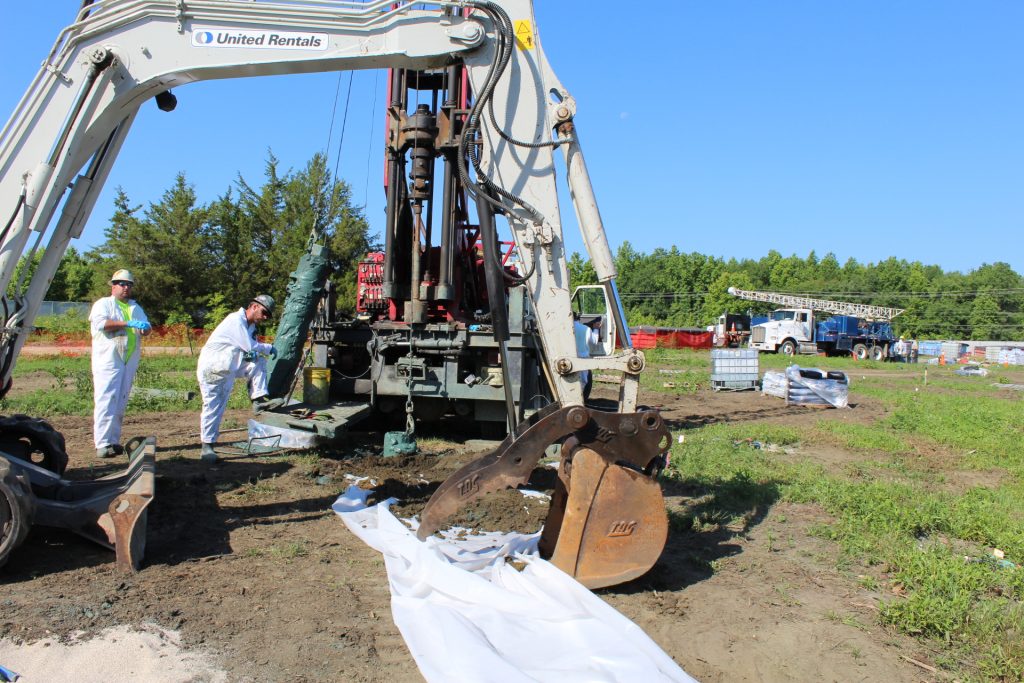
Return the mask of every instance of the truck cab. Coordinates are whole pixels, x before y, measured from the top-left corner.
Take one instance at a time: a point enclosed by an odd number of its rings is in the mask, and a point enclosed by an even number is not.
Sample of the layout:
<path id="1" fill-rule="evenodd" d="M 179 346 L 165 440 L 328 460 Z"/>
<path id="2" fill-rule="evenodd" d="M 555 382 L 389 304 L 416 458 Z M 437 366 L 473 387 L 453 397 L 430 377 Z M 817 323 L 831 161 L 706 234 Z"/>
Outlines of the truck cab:
<path id="1" fill-rule="evenodd" d="M 813 310 L 800 308 L 774 310 L 768 321 L 752 327 L 750 347 L 763 351 L 778 352 L 793 355 L 801 350 L 802 346 L 813 345 L 815 341 L 813 333 L 814 327 Z"/>
<path id="2" fill-rule="evenodd" d="M 737 314 L 725 312 L 718 319 L 714 327 L 715 346 L 724 347 L 741 347 L 748 341 L 751 330 L 751 316 L 747 314 Z"/>

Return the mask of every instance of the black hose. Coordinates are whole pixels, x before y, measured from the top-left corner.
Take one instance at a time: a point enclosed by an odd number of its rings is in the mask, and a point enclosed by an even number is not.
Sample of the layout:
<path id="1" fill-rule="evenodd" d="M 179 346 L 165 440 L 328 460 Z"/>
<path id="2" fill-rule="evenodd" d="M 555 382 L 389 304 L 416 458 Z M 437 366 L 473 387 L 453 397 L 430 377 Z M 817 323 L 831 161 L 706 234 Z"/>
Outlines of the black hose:
<path id="1" fill-rule="evenodd" d="M 9 231 L 22 207 L 27 200 L 24 191 L 18 198 L 17 204 L 9 220 L 0 234 L 0 245 L 5 240 Z"/>
<path id="2" fill-rule="evenodd" d="M 506 341 L 510 338 L 510 334 L 507 308 L 505 304 L 505 292 L 502 280 L 502 274 L 503 270 L 495 257 L 495 252 L 497 248 L 497 238 L 493 212 L 487 204 L 478 197 L 477 204 L 477 211 L 479 215 L 480 233 L 484 255 L 485 280 L 488 297 L 488 304 L 491 315 L 492 335 L 493 339 L 498 342 Z"/>

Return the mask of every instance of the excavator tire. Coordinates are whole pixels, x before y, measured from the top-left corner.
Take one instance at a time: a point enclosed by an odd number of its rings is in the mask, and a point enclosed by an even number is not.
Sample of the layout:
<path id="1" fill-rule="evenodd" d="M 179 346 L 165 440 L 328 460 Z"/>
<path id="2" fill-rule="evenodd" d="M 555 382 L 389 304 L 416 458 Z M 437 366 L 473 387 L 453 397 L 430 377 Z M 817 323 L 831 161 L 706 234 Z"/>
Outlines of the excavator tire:
<path id="1" fill-rule="evenodd" d="M 30 486 L 22 476 L 16 474 L 9 461 L 0 456 L 0 568 L 5 565 L 11 552 L 22 543 L 32 524 L 34 514 L 35 502 Z"/>
<path id="2" fill-rule="evenodd" d="M 0 454 L 32 463 L 62 477 L 69 463 L 63 435 L 44 420 L 21 414 L 0 417 Z"/>

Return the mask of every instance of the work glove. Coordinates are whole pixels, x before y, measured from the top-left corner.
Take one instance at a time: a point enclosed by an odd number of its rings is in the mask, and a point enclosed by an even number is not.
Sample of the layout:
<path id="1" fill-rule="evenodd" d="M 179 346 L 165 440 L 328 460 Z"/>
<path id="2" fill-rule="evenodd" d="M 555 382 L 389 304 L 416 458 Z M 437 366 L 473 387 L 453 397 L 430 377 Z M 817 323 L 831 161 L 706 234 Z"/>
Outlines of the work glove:
<path id="1" fill-rule="evenodd" d="M 151 325 L 149 322 L 140 320 L 130 320 L 126 322 L 126 328 L 136 329 L 145 332 L 151 330 Z"/>
<path id="2" fill-rule="evenodd" d="M 269 357 L 272 359 L 276 359 L 278 352 L 276 348 L 272 346 L 271 346 L 268 352 Z"/>
<path id="3" fill-rule="evenodd" d="M 241 356 L 242 360 L 245 362 L 254 362 L 256 359 L 256 353 L 252 351 L 244 351 Z"/>

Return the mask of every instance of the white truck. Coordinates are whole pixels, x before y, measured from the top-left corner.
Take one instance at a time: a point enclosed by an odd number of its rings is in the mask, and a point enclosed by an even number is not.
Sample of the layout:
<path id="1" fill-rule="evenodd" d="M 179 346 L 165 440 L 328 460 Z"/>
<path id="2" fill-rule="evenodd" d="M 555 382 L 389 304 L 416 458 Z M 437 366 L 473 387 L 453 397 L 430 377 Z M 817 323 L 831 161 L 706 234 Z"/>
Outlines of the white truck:
<path id="1" fill-rule="evenodd" d="M 729 288 L 729 293 L 741 299 L 779 304 L 785 306 L 772 312 L 768 321 L 752 326 L 749 346 L 758 350 L 789 355 L 824 352 L 828 355 L 852 355 L 859 359 L 882 360 L 891 355 L 890 349 L 896 338 L 889 322 L 904 310 L 858 303 L 841 302 L 770 292 L 740 290 L 736 288 Z M 816 319 L 815 311 L 834 314 L 826 319 Z"/>

